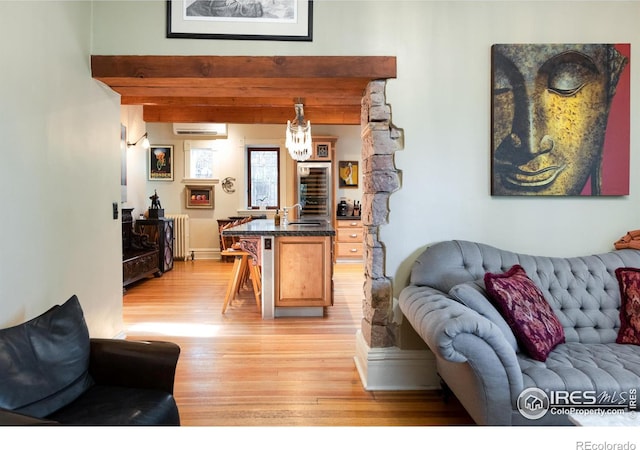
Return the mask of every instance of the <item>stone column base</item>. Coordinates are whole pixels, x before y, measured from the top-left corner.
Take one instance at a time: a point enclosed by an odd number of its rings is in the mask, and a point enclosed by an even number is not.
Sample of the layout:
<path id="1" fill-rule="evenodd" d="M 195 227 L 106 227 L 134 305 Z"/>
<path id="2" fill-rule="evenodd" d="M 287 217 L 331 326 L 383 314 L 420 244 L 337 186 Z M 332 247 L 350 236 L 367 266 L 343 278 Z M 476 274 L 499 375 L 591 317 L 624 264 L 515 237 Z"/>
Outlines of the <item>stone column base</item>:
<path id="1" fill-rule="evenodd" d="M 371 391 L 378 390 L 422 390 L 441 389 L 440 380 L 437 374 L 434 355 L 428 350 L 403 350 L 397 347 L 379 348 L 370 348 L 359 329 L 356 335 L 356 354 L 354 360 L 364 388 Z"/>

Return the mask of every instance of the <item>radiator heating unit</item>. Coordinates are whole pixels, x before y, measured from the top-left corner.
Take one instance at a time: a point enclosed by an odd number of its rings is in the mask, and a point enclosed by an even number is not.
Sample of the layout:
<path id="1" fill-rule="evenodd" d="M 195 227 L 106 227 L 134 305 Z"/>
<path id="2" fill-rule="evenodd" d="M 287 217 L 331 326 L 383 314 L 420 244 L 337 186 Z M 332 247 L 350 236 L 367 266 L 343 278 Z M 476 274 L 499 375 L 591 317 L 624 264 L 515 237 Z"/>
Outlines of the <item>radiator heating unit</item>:
<path id="1" fill-rule="evenodd" d="M 190 255 L 189 240 L 190 242 L 189 220 L 189 216 L 185 214 L 177 214 L 171 215 L 172 214 L 165 216 L 174 220 L 174 233 L 173 250 L 174 260 L 181 260 L 186 261 Z"/>

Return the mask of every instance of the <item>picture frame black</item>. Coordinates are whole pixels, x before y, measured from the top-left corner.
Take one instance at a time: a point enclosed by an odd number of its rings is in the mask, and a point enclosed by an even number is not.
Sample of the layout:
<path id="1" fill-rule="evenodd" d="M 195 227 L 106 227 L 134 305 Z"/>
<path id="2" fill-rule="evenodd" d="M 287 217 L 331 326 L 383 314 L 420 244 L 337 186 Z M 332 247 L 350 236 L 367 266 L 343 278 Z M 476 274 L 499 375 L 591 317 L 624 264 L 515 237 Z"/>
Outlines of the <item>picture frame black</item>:
<path id="1" fill-rule="evenodd" d="M 271 2 L 262 2 L 256 1 L 252 3 L 236 2 L 237 6 L 227 7 L 225 1 L 213 2 L 206 0 L 195 0 L 189 3 L 185 0 L 166 0 L 166 37 L 184 39 L 221 39 L 244 40 L 289 41 L 312 41 L 313 31 L 313 0 L 275 0 Z M 252 16 L 261 12 L 262 16 Z M 217 2 L 220 8 L 227 8 L 218 10 Z"/>
<path id="2" fill-rule="evenodd" d="M 339 161 L 338 166 L 338 171 L 339 179 L 338 188 L 358 188 L 359 170 L 359 161 Z"/>
<path id="3" fill-rule="evenodd" d="M 173 172 L 173 145 L 151 145 L 148 152 L 148 179 L 151 181 L 173 181 L 174 177 Z"/>
<path id="4" fill-rule="evenodd" d="M 316 144 L 316 157 L 319 158 L 329 158 L 329 144 L 327 143 L 322 143 L 320 144 Z"/>

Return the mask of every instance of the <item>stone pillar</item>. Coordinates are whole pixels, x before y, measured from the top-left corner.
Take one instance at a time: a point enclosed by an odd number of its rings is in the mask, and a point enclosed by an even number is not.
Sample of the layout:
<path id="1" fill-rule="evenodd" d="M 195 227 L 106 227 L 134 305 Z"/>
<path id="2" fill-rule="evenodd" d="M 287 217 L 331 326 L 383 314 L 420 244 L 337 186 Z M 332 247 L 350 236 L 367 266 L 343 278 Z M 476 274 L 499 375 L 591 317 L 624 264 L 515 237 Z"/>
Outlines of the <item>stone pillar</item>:
<path id="1" fill-rule="evenodd" d="M 396 346 L 397 326 L 393 321 L 393 292 L 391 280 L 385 276 L 385 246 L 378 238 L 380 226 L 388 223 L 389 209 L 388 204 L 389 196 L 400 187 L 399 172 L 395 169 L 393 155 L 395 151 L 401 149 L 401 131 L 392 126 L 390 106 L 386 104 L 385 90 L 386 82 L 382 80 L 370 82 L 363 97 L 361 122 L 362 130 L 363 191 L 362 206 L 362 222 L 365 234 L 365 273 L 363 315 L 361 326 L 362 335 L 370 349 Z"/>

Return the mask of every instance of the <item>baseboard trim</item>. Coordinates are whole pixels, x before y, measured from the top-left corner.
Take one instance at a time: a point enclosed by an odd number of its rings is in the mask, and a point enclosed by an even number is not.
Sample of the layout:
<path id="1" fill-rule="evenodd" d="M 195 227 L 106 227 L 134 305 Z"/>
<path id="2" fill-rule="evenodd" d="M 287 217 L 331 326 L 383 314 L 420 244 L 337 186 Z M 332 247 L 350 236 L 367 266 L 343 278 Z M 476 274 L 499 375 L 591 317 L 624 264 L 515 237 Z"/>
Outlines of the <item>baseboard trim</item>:
<path id="1" fill-rule="evenodd" d="M 440 381 L 437 375 L 434 355 L 428 350 L 403 350 L 397 347 L 383 348 L 370 348 L 359 329 L 356 335 L 356 354 L 354 360 L 364 388 L 369 391 L 382 390 L 427 390 L 440 389 Z"/>
<path id="2" fill-rule="evenodd" d="M 220 249 L 214 248 L 193 248 L 189 250 L 194 259 L 210 260 L 215 259 L 220 259 L 221 257 L 220 253 Z M 188 259 L 192 259 L 190 255 Z"/>

